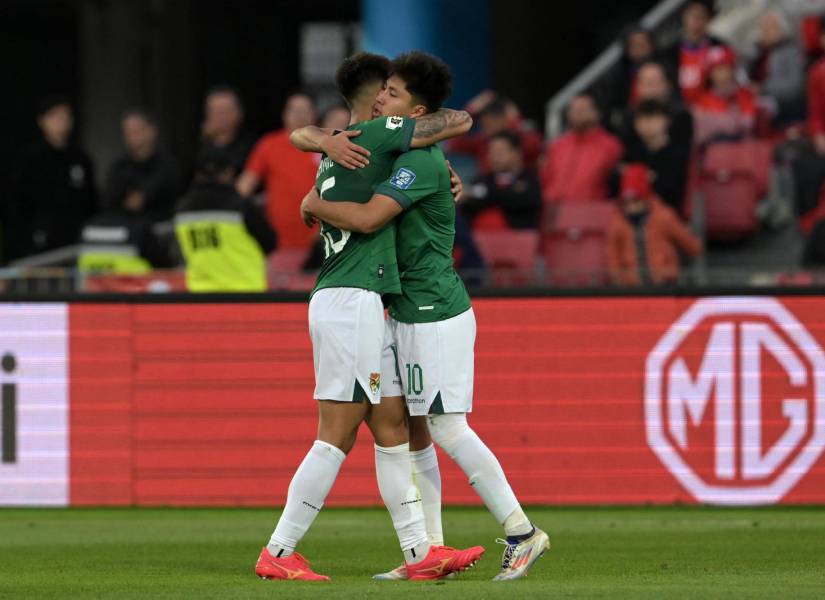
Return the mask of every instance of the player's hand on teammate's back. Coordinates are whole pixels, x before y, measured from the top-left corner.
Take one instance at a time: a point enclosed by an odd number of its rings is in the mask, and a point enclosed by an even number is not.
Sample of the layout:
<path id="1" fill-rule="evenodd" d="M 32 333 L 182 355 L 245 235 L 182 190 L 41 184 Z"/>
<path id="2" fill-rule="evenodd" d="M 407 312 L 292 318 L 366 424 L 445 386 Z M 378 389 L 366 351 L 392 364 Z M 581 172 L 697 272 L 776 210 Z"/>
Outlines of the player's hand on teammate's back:
<path id="1" fill-rule="evenodd" d="M 313 196 L 317 197 L 317 193 L 315 188 L 312 189 L 304 198 L 300 207 L 301 217 L 307 227 L 312 228 L 318 221 L 316 217 L 308 210 L 308 204 L 313 198 Z"/>
<path id="2" fill-rule="evenodd" d="M 451 188 L 451 192 L 455 200 L 458 201 L 460 197 L 463 192 L 463 183 L 461 179 L 457 173 L 452 167 L 449 161 L 446 161 L 447 166 L 450 173 Z"/>
<path id="3" fill-rule="evenodd" d="M 334 162 L 346 168 L 353 170 L 365 167 L 369 164 L 370 151 L 363 147 L 351 141 L 351 138 L 359 136 L 362 132 L 358 130 L 341 131 L 338 135 L 325 136 L 320 145 L 325 154 Z"/>

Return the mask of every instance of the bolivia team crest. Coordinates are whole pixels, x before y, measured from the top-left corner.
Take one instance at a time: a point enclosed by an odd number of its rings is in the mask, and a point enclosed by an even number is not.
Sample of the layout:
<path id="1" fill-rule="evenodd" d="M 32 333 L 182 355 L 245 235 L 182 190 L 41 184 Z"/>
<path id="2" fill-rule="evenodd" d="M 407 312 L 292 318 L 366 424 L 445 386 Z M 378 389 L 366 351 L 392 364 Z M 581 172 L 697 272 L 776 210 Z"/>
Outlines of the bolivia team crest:
<path id="1" fill-rule="evenodd" d="M 372 393 L 377 393 L 380 389 L 381 377 L 380 373 L 371 373 L 369 379 L 369 386 Z"/>

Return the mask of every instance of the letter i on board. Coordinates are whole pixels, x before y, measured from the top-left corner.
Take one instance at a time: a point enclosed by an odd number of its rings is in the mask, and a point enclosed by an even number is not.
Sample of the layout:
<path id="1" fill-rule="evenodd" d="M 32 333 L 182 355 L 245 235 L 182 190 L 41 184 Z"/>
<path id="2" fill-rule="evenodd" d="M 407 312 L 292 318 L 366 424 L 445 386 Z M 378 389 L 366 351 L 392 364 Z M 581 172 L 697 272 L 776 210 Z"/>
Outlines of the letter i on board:
<path id="1" fill-rule="evenodd" d="M 0 451 L 2 458 L 2 463 L 16 463 L 17 446 L 16 407 L 16 385 L 12 383 L 2 383 L 2 405 L 0 417 L 2 424 L 2 447 Z M 13 354 L 7 353 L 2 356 L 0 364 L 4 373 L 10 374 L 16 370 L 16 359 Z"/>

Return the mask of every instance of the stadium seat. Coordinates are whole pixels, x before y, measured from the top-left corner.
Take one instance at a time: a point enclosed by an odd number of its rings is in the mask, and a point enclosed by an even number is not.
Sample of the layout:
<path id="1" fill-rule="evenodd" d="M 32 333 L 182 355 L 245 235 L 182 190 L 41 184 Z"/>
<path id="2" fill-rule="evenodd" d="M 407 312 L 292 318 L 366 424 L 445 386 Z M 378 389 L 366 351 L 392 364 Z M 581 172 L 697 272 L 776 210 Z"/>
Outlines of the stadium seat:
<path id="1" fill-rule="evenodd" d="M 755 233 L 759 225 L 756 209 L 761 199 L 768 194 L 772 161 L 772 146 L 768 142 L 746 141 L 735 143 L 719 143 L 709 146 L 700 167 L 697 190 L 703 195 L 705 210 L 705 227 L 707 239 L 717 241 L 734 241 L 743 239 Z"/>
<path id="2" fill-rule="evenodd" d="M 517 285 L 532 284 L 539 243 L 539 235 L 537 231 L 525 230 L 484 230 L 473 232 L 473 238 L 488 267 L 492 277 L 492 284 L 498 287 L 507 287 Z"/>
<path id="3" fill-rule="evenodd" d="M 548 206 L 548 213 L 542 238 L 542 252 L 548 274 L 548 283 L 565 286 L 583 286 L 605 284 L 607 279 L 606 242 L 608 226 L 617 209 L 612 202 L 602 201 L 593 202 L 555 203 Z"/>

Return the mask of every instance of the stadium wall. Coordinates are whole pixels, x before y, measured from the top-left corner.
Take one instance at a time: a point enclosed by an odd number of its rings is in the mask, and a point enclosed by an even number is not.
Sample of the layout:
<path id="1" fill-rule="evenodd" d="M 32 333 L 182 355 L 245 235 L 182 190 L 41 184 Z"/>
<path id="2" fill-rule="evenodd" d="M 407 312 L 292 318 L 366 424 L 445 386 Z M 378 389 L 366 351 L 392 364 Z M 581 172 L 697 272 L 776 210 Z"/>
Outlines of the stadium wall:
<path id="1" fill-rule="evenodd" d="M 524 504 L 641 504 L 700 503 L 723 504 L 825 504 L 825 297 L 820 295 L 477 298 L 474 303 L 478 325 L 475 402 L 471 423 L 497 454 Z M 291 476 L 315 435 L 316 409 L 311 397 L 313 374 L 305 301 L 173 301 L 155 297 L 149 301 L 124 298 L 104 302 L 0 303 L 0 351 L 2 358 L 2 461 L 0 465 L 0 505 L 282 505 Z M 330 496 L 329 505 L 378 505 L 369 431 L 363 431 Z M 441 456 L 445 504 L 476 504 L 479 500 L 448 456 Z"/>

